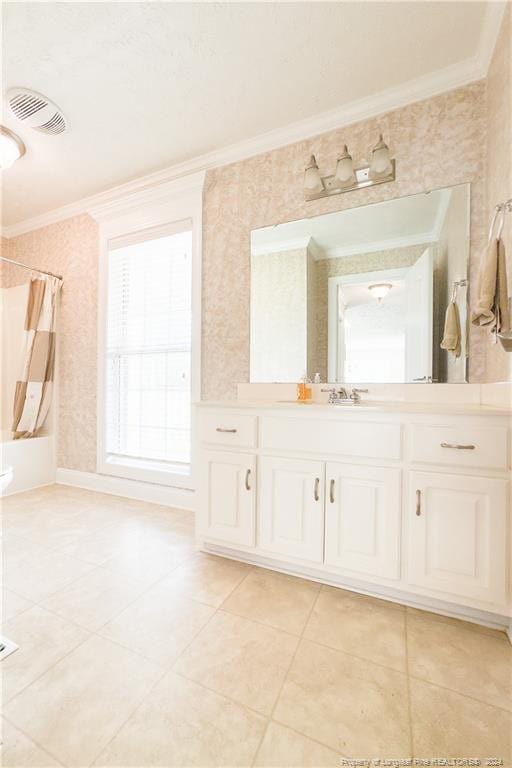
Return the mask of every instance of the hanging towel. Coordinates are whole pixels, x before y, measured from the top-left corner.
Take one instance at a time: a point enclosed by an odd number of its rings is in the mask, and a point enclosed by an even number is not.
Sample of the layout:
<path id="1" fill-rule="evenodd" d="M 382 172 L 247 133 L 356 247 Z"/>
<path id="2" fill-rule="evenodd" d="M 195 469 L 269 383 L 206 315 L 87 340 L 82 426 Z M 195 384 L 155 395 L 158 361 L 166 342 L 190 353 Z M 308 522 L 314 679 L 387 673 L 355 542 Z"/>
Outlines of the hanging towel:
<path id="1" fill-rule="evenodd" d="M 506 208 L 506 204 L 501 204 L 496 207 L 490 227 L 487 247 L 480 267 L 478 291 L 476 305 L 471 318 L 473 324 L 484 326 L 490 326 L 493 331 L 500 332 L 510 331 L 509 293 L 507 275 L 507 263 L 504 244 L 501 238 Z M 495 233 L 496 222 L 499 225 Z"/>
<path id="2" fill-rule="evenodd" d="M 498 242 L 498 252 L 497 283 L 495 304 L 496 308 L 496 328 L 498 332 L 504 333 L 511 330 L 510 323 L 509 298 L 509 294 L 507 282 L 507 262 L 504 243 L 501 239 Z"/>
<path id="3" fill-rule="evenodd" d="M 460 357 L 461 351 L 461 334 L 460 317 L 458 307 L 454 300 L 448 306 L 446 312 L 443 338 L 440 347 L 446 350 L 452 352 L 455 358 Z"/>
<path id="4" fill-rule="evenodd" d="M 481 326 L 494 324 L 496 319 L 494 313 L 497 278 L 498 258 L 499 242 L 496 238 L 492 238 L 488 244 L 480 268 L 478 290 L 478 294 L 475 307 L 472 313 L 472 323 Z"/>

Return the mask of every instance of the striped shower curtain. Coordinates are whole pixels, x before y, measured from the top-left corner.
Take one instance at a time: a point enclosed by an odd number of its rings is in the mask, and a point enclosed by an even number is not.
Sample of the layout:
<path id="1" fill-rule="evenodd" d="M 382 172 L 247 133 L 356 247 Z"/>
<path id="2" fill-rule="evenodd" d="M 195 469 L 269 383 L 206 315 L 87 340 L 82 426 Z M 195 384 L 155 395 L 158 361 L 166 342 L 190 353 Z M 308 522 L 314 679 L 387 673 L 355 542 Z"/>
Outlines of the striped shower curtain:
<path id="1" fill-rule="evenodd" d="M 51 404 L 55 361 L 55 331 L 57 300 L 62 281 L 51 276 L 31 278 L 25 323 L 25 348 L 23 372 L 20 380 L 16 382 L 14 405 L 14 416 L 12 428 L 14 439 L 33 437 L 44 424 Z"/>

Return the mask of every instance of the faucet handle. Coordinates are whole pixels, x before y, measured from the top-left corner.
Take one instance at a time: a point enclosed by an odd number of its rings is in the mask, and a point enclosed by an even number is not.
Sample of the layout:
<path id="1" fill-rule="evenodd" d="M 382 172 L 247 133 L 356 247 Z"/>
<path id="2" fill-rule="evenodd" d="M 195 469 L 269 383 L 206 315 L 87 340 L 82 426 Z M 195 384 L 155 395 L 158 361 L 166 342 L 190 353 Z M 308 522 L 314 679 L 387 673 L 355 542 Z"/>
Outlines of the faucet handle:
<path id="1" fill-rule="evenodd" d="M 353 388 L 351 393 L 350 395 L 350 399 L 357 403 L 361 400 L 360 394 L 364 393 L 368 393 L 368 389 L 357 388 Z"/>
<path id="2" fill-rule="evenodd" d="M 321 392 L 328 393 L 329 395 L 329 403 L 334 403 L 337 399 L 337 392 L 335 387 L 331 387 L 333 388 L 323 388 L 322 387 Z"/>

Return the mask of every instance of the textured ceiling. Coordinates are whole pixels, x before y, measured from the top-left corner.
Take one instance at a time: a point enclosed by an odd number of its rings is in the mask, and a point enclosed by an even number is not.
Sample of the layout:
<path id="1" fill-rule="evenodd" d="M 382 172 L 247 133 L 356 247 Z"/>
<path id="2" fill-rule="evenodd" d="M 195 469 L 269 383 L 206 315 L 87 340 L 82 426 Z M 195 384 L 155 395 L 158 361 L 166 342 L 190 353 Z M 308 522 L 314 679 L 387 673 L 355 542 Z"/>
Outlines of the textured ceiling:
<path id="1" fill-rule="evenodd" d="M 44 93 L 59 105 L 69 120 L 70 131 L 59 137 L 44 136 L 21 127 L 4 112 L 3 122 L 20 134 L 27 144 L 27 155 L 3 174 L 3 223 L 10 225 L 157 169 L 343 105 L 475 56 L 487 4 L 478 2 L 198 3 L 50 3 L 4 2 L 3 89 L 21 85 Z"/>

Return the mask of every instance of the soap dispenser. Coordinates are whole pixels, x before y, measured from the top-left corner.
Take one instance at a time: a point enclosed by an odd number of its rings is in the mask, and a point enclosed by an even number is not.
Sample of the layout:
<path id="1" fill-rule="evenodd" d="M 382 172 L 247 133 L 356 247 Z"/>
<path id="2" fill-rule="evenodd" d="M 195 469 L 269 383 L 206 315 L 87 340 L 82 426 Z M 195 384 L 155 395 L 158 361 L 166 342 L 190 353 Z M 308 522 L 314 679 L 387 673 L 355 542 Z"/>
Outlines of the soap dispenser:
<path id="1" fill-rule="evenodd" d="M 305 371 L 303 375 L 297 386 L 297 400 L 300 402 L 305 402 L 312 397 L 312 388 L 307 386 L 309 382 Z"/>

